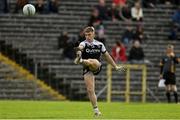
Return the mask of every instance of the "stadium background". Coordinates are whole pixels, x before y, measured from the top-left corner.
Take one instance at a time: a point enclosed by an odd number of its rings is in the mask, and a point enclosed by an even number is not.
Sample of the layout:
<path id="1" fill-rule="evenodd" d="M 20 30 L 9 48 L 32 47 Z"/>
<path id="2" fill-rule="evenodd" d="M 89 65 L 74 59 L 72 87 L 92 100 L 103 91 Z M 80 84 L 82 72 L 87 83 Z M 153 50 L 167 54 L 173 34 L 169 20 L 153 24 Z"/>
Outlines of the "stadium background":
<path id="1" fill-rule="evenodd" d="M 62 59 L 57 48 L 57 38 L 63 31 L 67 31 L 72 38 L 76 38 L 78 35 L 80 30 L 87 25 L 92 9 L 92 7 L 98 4 L 98 0 L 61 0 L 60 2 L 58 14 L 46 14 L 40 15 L 40 14 L 30 17 L 25 16 L 21 14 L 14 14 L 10 13 L 4 14 L 0 14 L 0 48 L 1 52 L 0 59 L 0 100 L 68 100 L 77 101 L 88 100 L 83 80 L 81 75 L 82 73 L 81 66 L 77 65 L 74 65 L 72 60 L 66 60 Z M 157 4 L 155 8 L 143 8 L 144 17 L 143 20 L 144 34 L 148 35 L 148 37 L 142 45 L 146 58 L 152 63 L 147 65 L 147 93 L 146 102 L 166 102 L 166 98 L 164 92 L 164 88 L 158 88 L 157 86 L 159 79 L 159 61 L 163 54 L 166 46 L 168 43 L 175 45 L 175 51 L 178 56 L 180 53 L 180 41 L 174 40 L 168 40 L 168 36 L 170 27 L 170 18 L 175 10 L 174 5 L 167 5 Z M 122 21 L 118 21 L 114 22 L 110 21 L 104 21 L 106 40 L 106 48 L 110 51 L 115 41 L 120 39 L 123 32 L 125 30 L 126 22 Z M 120 90 L 125 89 L 125 74 L 123 73 L 113 72 L 112 81 L 112 88 L 115 90 Z M 97 76 L 96 87 L 96 92 L 99 93 L 106 85 L 107 82 L 106 65 L 105 62 L 102 72 Z M 135 71 L 131 73 L 131 91 L 139 91 L 141 84 L 141 71 Z M 122 95 L 113 95 L 111 100 L 116 101 L 124 102 L 126 98 Z M 98 99 L 101 101 L 106 101 L 106 89 L 99 94 Z M 138 95 L 131 96 L 131 101 L 139 102 L 142 97 Z M 10 12 L 14 9 L 16 0 L 9 0 L 10 4 Z M 177 74 L 177 85 L 180 89 L 180 82 L 179 84 L 180 75 Z M 131 24 L 134 29 L 138 23 L 138 22 L 132 22 Z M 111 0 L 106 0 L 108 7 L 111 3 Z M 30 0 L 30 3 L 35 3 L 35 0 Z M 179 66 L 176 73 L 180 72 Z M 133 4 L 133 1 L 128 1 L 132 4 Z M 129 48 L 127 52 L 128 55 Z"/>

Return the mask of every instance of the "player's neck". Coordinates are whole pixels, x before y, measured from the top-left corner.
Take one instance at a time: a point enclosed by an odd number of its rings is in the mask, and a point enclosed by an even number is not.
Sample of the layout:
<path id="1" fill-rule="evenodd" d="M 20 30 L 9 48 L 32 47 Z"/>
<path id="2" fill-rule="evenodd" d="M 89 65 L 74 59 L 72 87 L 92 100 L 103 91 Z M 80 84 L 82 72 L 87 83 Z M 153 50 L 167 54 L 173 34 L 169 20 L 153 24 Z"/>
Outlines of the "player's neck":
<path id="1" fill-rule="evenodd" d="M 95 40 L 93 39 L 91 40 L 85 40 L 90 43 L 91 43 Z"/>

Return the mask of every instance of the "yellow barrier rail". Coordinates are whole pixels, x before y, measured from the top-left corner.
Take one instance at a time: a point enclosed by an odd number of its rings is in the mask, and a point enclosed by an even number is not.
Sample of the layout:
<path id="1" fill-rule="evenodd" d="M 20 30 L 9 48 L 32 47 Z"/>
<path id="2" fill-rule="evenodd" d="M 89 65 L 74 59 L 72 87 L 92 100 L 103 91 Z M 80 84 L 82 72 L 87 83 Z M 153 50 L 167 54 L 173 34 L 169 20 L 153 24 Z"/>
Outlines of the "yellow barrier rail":
<path id="1" fill-rule="evenodd" d="M 111 65 L 107 65 L 107 86 L 108 84 L 107 91 L 107 102 L 111 102 L 112 94 L 121 94 L 125 95 L 125 100 L 128 104 L 130 101 L 130 96 L 133 95 L 142 95 L 141 100 L 143 103 L 146 102 L 146 81 L 147 73 L 147 69 L 146 65 L 142 64 L 144 65 L 130 64 L 124 64 L 123 66 L 127 68 L 126 73 L 126 90 L 124 91 L 112 91 L 112 67 Z M 130 91 L 130 74 L 132 69 L 141 70 L 142 70 L 142 81 L 141 92 Z"/>

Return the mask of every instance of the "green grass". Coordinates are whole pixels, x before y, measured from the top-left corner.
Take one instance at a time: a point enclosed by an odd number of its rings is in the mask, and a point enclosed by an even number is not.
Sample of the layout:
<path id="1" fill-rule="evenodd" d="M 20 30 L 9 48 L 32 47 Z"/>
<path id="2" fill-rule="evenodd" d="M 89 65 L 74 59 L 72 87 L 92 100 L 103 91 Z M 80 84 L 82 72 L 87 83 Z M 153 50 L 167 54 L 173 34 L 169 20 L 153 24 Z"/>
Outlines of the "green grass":
<path id="1" fill-rule="evenodd" d="M 93 114 L 91 106 L 92 105 L 88 102 L 58 102 L 36 101 L 0 101 L 0 119 L 91 119 L 93 118 Z M 99 102 L 99 107 L 103 115 L 99 118 L 106 119 L 142 119 L 180 119 L 180 104 L 168 104 L 148 103 L 144 104 L 138 103 L 130 103 L 130 104 L 115 102 L 111 103 Z"/>

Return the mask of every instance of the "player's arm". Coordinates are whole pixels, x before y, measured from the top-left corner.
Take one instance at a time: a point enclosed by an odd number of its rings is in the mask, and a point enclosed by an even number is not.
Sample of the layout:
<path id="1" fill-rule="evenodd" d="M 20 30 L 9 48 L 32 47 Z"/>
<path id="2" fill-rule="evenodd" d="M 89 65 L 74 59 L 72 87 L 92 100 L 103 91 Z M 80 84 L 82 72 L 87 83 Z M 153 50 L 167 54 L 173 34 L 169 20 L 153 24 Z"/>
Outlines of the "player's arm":
<path id="1" fill-rule="evenodd" d="M 73 48 L 77 51 L 83 51 L 84 47 L 83 45 L 78 45 L 80 46 Z"/>
<path id="2" fill-rule="evenodd" d="M 103 54 L 103 55 L 106 61 L 110 64 L 115 68 L 117 67 L 116 63 L 114 61 L 107 51 Z"/>
<path id="3" fill-rule="evenodd" d="M 112 65 L 115 70 L 125 71 L 125 68 L 122 66 L 117 66 L 117 65 L 107 51 L 103 54 L 103 56 L 108 63 Z"/>
<path id="4" fill-rule="evenodd" d="M 179 62 L 179 59 L 175 54 L 173 51 L 172 53 L 170 53 L 171 56 L 176 64 L 180 63 Z"/>
<path id="5" fill-rule="evenodd" d="M 160 79 L 162 79 L 163 75 L 162 77 L 164 64 L 163 62 L 163 58 L 160 62 Z"/>
<path id="6" fill-rule="evenodd" d="M 180 62 L 180 58 L 179 58 L 176 56 L 173 57 L 175 63 L 178 64 Z"/>
<path id="7" fill-rule="evenodd" d="M 79 46 L 74 48 L 76 52 L 77 55 L 81 55 L 81 53 L 83 50 L 85 45 L 82 43 L 81 42 Z"/>
<path id="8" fill-rule="evenodd" d="M 177 65 L 180 61 L 180 59 L 178 57 L 174 57 L 174 61 Z"/>

